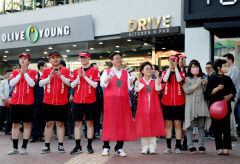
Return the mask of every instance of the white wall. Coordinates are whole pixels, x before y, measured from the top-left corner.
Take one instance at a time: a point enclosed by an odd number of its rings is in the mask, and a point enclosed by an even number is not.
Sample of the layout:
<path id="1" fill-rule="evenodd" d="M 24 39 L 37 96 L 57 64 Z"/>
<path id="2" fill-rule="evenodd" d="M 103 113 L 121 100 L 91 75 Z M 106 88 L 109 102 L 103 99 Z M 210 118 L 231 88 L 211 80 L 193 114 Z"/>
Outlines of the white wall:
<path id="1" fill-rule="evenodd" d="M 187 64 L 193 59 L 195 59 L 199 61 L 204 72 L 205 72 L 205 66 L 208 61 L 210 61 L 211 57 L 211 47 L 210 36 L 210 32 L 206 30 L 202 27 L 197 27 L 199 28 L 185 28 L 185 53 L 187 57 Z"/>
<path id="2" fill-rule="evenodd" d="M 95 36 L 99 36 L 119 34 L 122 32 L 128 32 L 128 21 L 133 19 L 134 20 L 141 18 L 154 17 L 163 16 L 169 14 L 172 16 L 172 26 L 181 26 L 182 20 L 182 0 L 119 0 L 96 0 L 88 2 L 52 7 L 42 9 L 23 12 L 0 15 L 0 26 L 8 26 L 20 24 L 24 24 L 34 22 L 38 22 L 65 18 L 85 15 L 89 15 L 89 14 L 93 16 L 95 31 Z"/>

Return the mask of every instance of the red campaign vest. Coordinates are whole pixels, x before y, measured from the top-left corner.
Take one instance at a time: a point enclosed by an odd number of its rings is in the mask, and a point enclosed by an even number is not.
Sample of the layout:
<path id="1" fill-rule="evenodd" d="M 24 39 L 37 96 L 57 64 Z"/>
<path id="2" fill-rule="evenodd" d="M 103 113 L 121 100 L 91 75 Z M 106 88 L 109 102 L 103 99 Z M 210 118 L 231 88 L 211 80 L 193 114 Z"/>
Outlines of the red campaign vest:
<path id="1" fill-rule="evenodd" d="M 104 90 L 104 102 L 103 125 L 102 140 L 105 141 L 130 141 L 137 140 L 136 131 L 135 124 L 134 126 L 133 120 L 128 94 L 128 76 L 127 71 L 123 70 L 122 69 L 122 74 L 120 78 L 121 79 L 118 79 L 116 75 L 111 79 L 108 85 Z M 122 81 L 122 87 L 117 87 L 117 80 L 123 80 Z M 109 75 L 111 69 L 107 70 L 107 74 Z"/>
<path id="2" fill-rule="evenodd" d="M 91 86 L 90 85 L 82 76 L 80 79 L 80 85 L 78 84 L 76 85 L 74 93 L 74 97 L 73 102 L 76 103 L 87 104 L 94 103 L 96 100 L 96 89 Z M 85 72 L 87 77 L 91 80 L 95 82 L 100 80 L 99 75 L 98 69 L 91 67 Z M 77 80 L 76 79 L 78 75 L 78 72 L 79 68 L 77 69 L 75 69 L 73 73 L 73 77 L 71 81 Z M 82 73 L 82 70 L 81 71 Z"/>
<path id="3" fill-rule="evenodd" d="M 165 126 L 165 124 L 159 98 L 158 93 L 155 89 L 155 80 L 151 80 L 149 84 L 150 85 L 147 85 L 143 79 L 143 78 L 139 80 L 145 86 L 138 93 L 138 99 L 137 110 L 135 120 L 137 135 L 139 137 L 147 137 L 164 136 L 166 135 Z M 146 88 L 147 86 L 151 86 L 151 92 L 147 92 Z M 150 107 L 149 104 L 149 94 L 150 96 Z"/>
<path id="4" fill-rule="evenodd" d="M 30 87 L 25 79 L 24 75 L 22 75 L 18 83 L 14 86 L 12 94 L 11 104 L 16 105 L 30 105 L 34 103 L 34 87 Z M 34 70 L 29 69 L 28 68 L 27 73 L 31 79 L 33 79 L 35 82 L 36 84 L 38 77 L 37 72 Z M 11 76 L 10 79 L 12 79 L 16 77 L 22 71 L 19 69 L 13 71 Z"/>
<path id="5" fill-rule="evenodd" d="M 172 78 L 171 79 L 170 83 L 168 80 L 165 84 L 162 80 L 163 85 L 163 89 L 162 104 L 166 106 L 180 106 L 185 104 L 185 97 L 184 92 L 182 86 L 185 83 L 183 82 L 177 82 L 175 74 L 168 78 Z M 180 71 L 180 74 L 183 80 L 184 82 L 185 80 L 185 75 L 184 71 Z M 166 71 L 165 70 L 162 74 L 162 78 L 163 79 L 166 73 Z"/>
<path id="6" fill-rule="evenodd" d="M 54 77 L 51 78 L 50 83 L 46 84 L 44 94 L 44 98 L 43 102 L 47 104 L 54 105 L 66 105 L 68 102 L 68 87 L 60 78 L 56 73 L 54 73 Z M 42 76 L 41 75 L 40 79 L 46 79 L 50 74 L 53 68 L 52 67 L 44 69 Z M 61 74 L 65 77 L 69 79 L 70 79 L 70 71 L 66 68 L 61 67 L 60 70 Z"/>

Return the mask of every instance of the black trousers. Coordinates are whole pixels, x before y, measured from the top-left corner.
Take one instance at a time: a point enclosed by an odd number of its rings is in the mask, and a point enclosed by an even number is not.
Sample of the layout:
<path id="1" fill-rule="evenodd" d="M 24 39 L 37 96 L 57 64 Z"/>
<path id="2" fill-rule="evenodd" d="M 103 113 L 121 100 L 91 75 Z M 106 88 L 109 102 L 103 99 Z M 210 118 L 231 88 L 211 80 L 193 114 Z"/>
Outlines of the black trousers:
<path id="1" fill-rule="evenodd" d="M 10 119 L 10 108 L 9 108 L 2 106 L 0 108 L 0 126 L 1 130 L 5 125 L 5 133 L 7 133 L 11 132 L 11 127 L 12 125 Z M 6 121 L 6 123 L 4 126 L 4 121 Z"/>
<path id="2" fill-rule="evenodd" d="M 124 142 L 125 141 L 117 141 L 117 143 L 114 150 L 116 151 L 123 148 Z M 107 148 L 110 149 L 109 141 L 104 141 L 104 143 L 103 148 Z"/>
<path id="3" fill-rule="evenodd" d="M 212 120 L 214 125 L 213 129 L 214 131 L 215 138 L 216 150 L 223 149 L 230 149 L 232 148 L 231 143 L 230 125 L 230 116 L 231 112 L 228 112 L 228 113 L 225 118 L 217 120 L 215 119 Z"/>
<path id="4" fill-rule="evenodd" d="M 103 110 L 103 99 L 100 99 L 99 97 L 95 103 L 94 118 L 93 123 L 94 121 L 94 134 L 98 132 L 99 134 L 100 132 L 100 120 L 101 114 Z"/>
<path id="5" fill-rule="evenodd" d="M 31 138 L 35 138 L 35 139 L 43 136 L 43 134 L 45 126 L 44 116 L 43 111 L 43 104 L 41 103 L 36 103 L 38 104 L 34 104 L 33 118 L 32 127 Z"/>
<path id="6" fill-rule="evenodd" d="M 72 118 L 72 114 L 71 107 L 72 106 L 71 103 L 68 103 L 68 115 L 67 120 L 65 124 L 65 131 L 66 135 L 68 135 L 69 136 L 74 134 L 74 123 Z"/>

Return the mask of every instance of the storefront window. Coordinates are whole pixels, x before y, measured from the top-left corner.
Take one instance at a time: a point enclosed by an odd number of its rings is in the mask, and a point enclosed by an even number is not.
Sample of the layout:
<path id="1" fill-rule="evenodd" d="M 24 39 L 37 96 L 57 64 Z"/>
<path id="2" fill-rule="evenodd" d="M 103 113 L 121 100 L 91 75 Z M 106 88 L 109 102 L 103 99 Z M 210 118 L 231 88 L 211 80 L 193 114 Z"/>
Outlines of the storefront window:
<path id="1" fill-rule="evenodd" d="M 221 58 L 227 53 L 230 53 L 234 55 L 235 61 L 234 60 L 236 66 L 240 67 L 240 38 L 219 38 L 216 36 L 214 36 L 214 60 Z"/>
<path id="2" fill-rule="evenodd" d="M 5 0 L 5 12 L 8 13 L 14 12 L 18 12 L 22 10 L 22 2 L 24 1 L 20 0 Z"/>
<path id="3" fill-rule="evenodd" d="M 3 6 L 4 1 L 0 1 L 0 14 L 2 14 L 4 13 L 3 10 L 4 12 L 3 8 L 4 4 Z"/>
<path id="4" fill-rule="evenodd" d="M 81 2 L 92 1 L 90 0 L 23 0 L 0 0 L 0 14 L 16 12 L 22 11 L 29 10 L 39 9 L 45 7 L 50 7 L 62 5 L 75 3 L 79 3 Z"/>
<path id="5" fill-rule="evenodd" d="M 36 9 L 36 0 L 24 0 L 24 10 L 29 10 Z"/>

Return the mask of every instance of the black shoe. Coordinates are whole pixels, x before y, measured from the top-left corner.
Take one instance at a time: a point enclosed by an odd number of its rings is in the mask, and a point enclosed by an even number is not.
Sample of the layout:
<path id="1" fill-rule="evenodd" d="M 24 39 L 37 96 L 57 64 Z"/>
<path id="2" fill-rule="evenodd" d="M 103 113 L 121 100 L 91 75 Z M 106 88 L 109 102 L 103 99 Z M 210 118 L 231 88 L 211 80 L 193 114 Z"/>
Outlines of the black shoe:
<path id="1" fill-rule="evenodd" d="M 197 153 L 197 149 L 194 147 L 193 147 L 189 149 L 190 153 L 195 154 Z"/>
<path id="2" fill-rule="evenodd" d="M 237 141 L 237 138 L 235 136 L 231 136 L 231 141 Z"/>
<path id="3" fill-rule="evenodd" d="M 46 154 L 50 152 L 50 148 L 45 146 L 44 146 L 41 151 L 41 154 Z"/>
<path id="4" fill-rule="evenodd" d="M 95 136 L 94 135 L 93 140 L 99 140 L 100 138 Z"/>
<path id="5" fill-rule="evenodd" d="M 32 138 L 28 141 L 31 143 L 33 143 L 37 141 L 35 138 Z"/>
<path id="6" fill-rule="evenodd" d="M 182 145 L 182 150 L 185 151 L 189 150 L 188 149 L 188 146 L 185 144 Z"/>
<path id="7" fill-rule="evenodd" d="M 65 153 L 65 150 L 63 146 L 59 145 L 58 146 L 58 152 L 61 153 Z"/>
<path id="8" fill-rule="evenodd" d="M 74 139 L 74 135 L 73 134 L 69 134 L 71 135 L 68 135 L 68 139 Z"/>
<path id="9" fill-rule="evenodd" d="M 71 155 L 78 154 L 82 153 L 82 147 L 80 146 L 81 147 L 77 146 L 70 152 Z"/>
<path id="10" fill-rule="evenodd" d="M 206 149 L 205 147 L 199 147 L 199 151 L 201 154 L 205 153 Z"/>
<path id="11" fill-rule="evenodd" d="M 90 154 L 94 153 L 94 149 L 93 151 L 92 147 L 87 147 L 87 153 Z"/>
<path id="12" fill-rule="evenodd" d="M 11 132 L 5 132 L 5 135 L 11 135 Z"/>
<path id="13" fill-rule="evenodd" d="M 44 140 L 41 136 L 40 138 L 39 136 L 38 141 L 43 142 Z"/>

